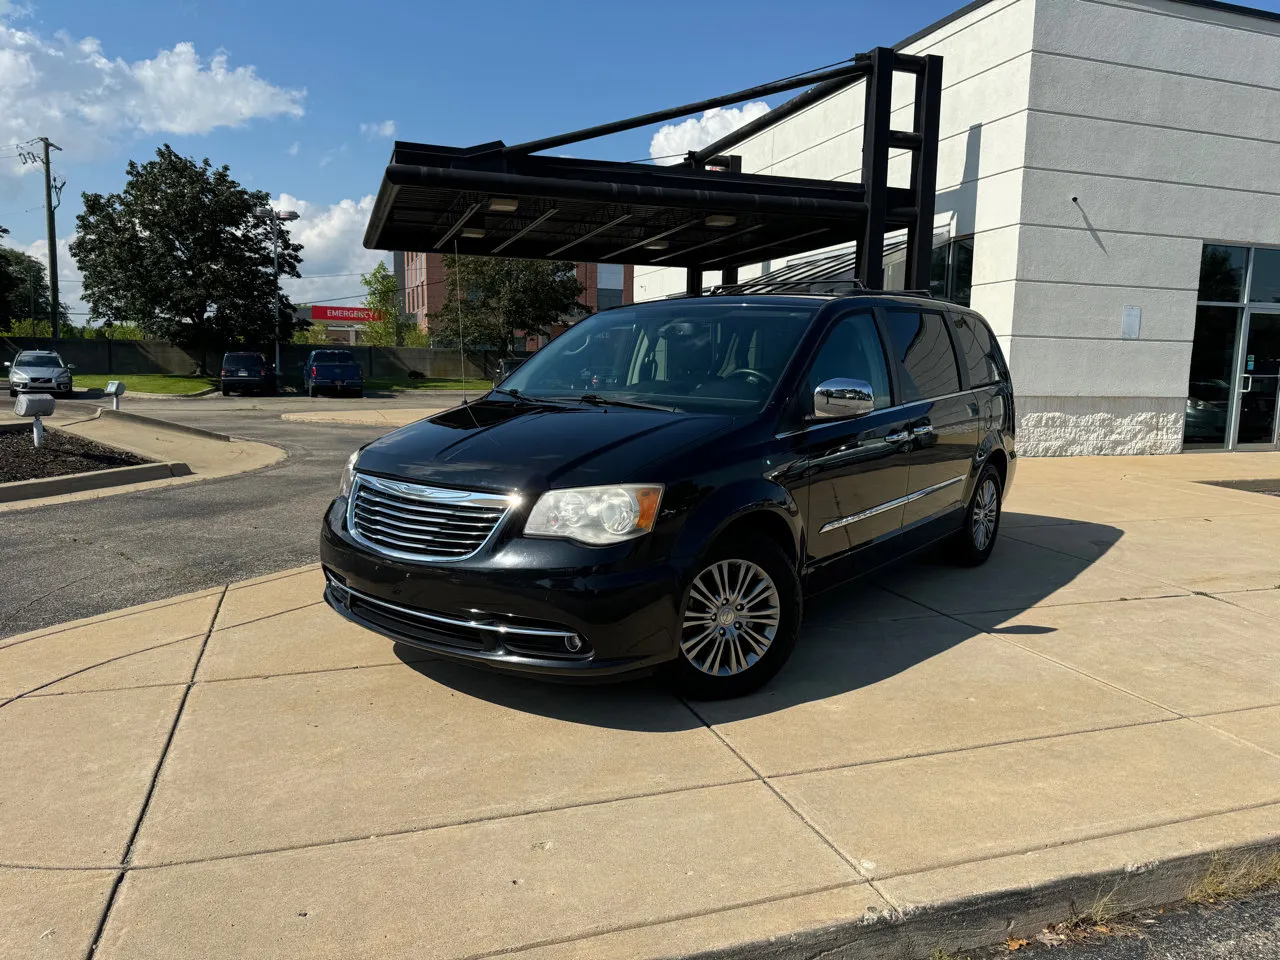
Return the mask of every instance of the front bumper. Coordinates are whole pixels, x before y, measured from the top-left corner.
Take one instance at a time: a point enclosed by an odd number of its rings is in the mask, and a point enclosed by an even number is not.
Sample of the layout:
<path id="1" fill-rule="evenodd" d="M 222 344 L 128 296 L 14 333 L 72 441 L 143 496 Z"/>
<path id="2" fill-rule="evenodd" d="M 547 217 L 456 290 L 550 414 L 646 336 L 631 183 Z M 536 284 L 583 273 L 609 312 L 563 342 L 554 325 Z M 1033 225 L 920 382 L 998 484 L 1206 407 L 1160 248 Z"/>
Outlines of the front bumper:
<path id="1" fill-rule="evenodd" d="M 676 656 L 681 582 L 678 570 L 663 565 L 635 569 L 625 561 L 600 563 L 600 551 L 562 541 L 501 538 L 468 560 L 442 563 L 408 562 L 382 556 L 353 541 L 345 529 L 345 498 L 332 503 L 322 528 L 321 559 L 326 575 L 325 601 L 344 617 L 396 641 L 430 651 L 442 657 L 505 671 L 560 677 L 597 678 L 644 672 Z"/>
<path id="2" fill-rule="evenodd" d="M 10 389 L 22 393 L 42 393 L 55 395 L 72 393 L 73 387 L 70 381 L 61 384 L 57 383 L 32 383 L 28 381 L 18 382 L 9 380 Z"/>

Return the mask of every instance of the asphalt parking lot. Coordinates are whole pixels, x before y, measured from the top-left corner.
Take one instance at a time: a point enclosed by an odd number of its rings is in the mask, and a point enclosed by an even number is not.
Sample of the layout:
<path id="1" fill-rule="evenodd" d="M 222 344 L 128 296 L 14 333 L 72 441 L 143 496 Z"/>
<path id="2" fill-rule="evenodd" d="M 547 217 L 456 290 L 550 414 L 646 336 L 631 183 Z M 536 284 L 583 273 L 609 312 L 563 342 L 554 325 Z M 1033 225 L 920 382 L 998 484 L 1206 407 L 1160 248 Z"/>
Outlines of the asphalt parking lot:
<path id="1" fill-rule="evenodd" d="M 9 512 L 3 518 L 4 578 L 0 578 L 0 637 L 317 560 L 318 521 L 334 493 L 343 463 L 354 449 L 388 431 L 390 427 L 284 421 L 280 414 L 291 411 L 388 409 L 456 402 L 456 395 L 417 392 L 389 398 L 353 400 L 288 396 L 147 400 L 125 397 L 124 410 L 272 444 L 287 451 L 287 459 L 256 472 L 177 487 L 120 494 L 99 499 Z"/>

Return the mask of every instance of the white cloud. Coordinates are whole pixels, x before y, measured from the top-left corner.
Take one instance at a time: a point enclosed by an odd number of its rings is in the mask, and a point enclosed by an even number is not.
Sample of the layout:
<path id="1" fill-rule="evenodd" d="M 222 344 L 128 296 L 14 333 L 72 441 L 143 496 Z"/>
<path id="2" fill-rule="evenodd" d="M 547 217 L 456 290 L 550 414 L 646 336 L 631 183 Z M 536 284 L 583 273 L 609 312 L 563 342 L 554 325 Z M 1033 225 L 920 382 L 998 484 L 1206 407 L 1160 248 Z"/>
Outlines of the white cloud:
<path id="1" fill-rule="evenodd" d="M 107 152 L 123 136 L 143 134 L 204 134 L 221 127 L 240 126 L 253 119 L 303 115 L 305 91 L 278 87 L 260 77 L 253 66 L 231 66 L 227 54 L 219 52 L 204 60 L 191 43 L 182 42 L 152 58 L 131 62 L 107 56 L 97 38 L 75 39 L 62 32 L 49 41 L 35 33 L 15 28 L 0 16 L 0 104 L 0 143 L 24 141 L 35 135 L 48 136 L 82 161 Z M 17 164 L 4 164 L 0 170 L 19 174 L 24 168 Z"/>
<path id="2" fill-rule="evenodd" d="M 365 123 L 360 123 L 360 132 L 369 139 L 385 138 L 394 136 L 396 132 L 396 123 L 392 120 L 386 120 L 381 122 Z"/>
<path id="3" fill-rule="evenodd" d="M 689 118 L 678 124 L 666 124 L 653 135 L 649 150 L 651 158 L 666 157 L 656 162 L 665 165 L 678 164 L 687 151 L 699 149 L 712 143 L 736 129 L 768 112 L 769 105 L 762 101 L 754 101 L 739 107 L 715 108 L 705 111 L 700 118 Z"/>
<path id="4" fill-rule="evenodd" d="M 365 249 L 361 243 L 374 203 L 374 195 L 368 195 L 359 200 L 345 199 L 332 205 L 316 204 L 282 193 L 272 204 L 279 209 L 297 210 L 301 217 L 289 224 L 291 237 L 304 245 L 302 266 L 303 280 L 285 278 L 282 285 L 294 303 L 314 303 L 335 302 L 358 305 L 360 299 L 349 299 L 354 295 L 364 295 L 358 274 L 366 273 L 387 256 L 384 252 Z M 353 274 L 349 276 L 326 276 L 334 274 Z"/>
<path id="5" fill-rule="evenodd" d="M 77 235 L 73 234 L 69 236 L 59 238 L 57 242 L 59 289 L 59 300 L 66 305 L 71 321 L 82 326 L 87 320 L 88 307 L 80 298 L 83 289 L 81 273 L 68 248 Z M 42 281 L 47 278 L 48 256 L 48 244 L 46 239 L 40 239 L 26 245 L 18 243 L 8 245 L 25 253 L 39 261 L 45 268 L 46 272 L 42 276 Z"/>
<path id="6" fill-rule="evenodd" d="M 333 204 L 316 204 L 285 193 L 272 200 L 274 208 L 297 210 L 300 218 L 286 225 L 293 240 L 303 244 L 302 279 L 283 278 L 282 287 L 295 303 L 335 303 L 358 304 L 364 293 L 359 274 L 369 272 L 381 259 L 390 262 L 388 253 L 366 250 L 361 243 L 374 202 L 374 195 L 368 195 L 359 200 L 345 199 Z M 88 306 L 79 298 L 83 290 L 82 276 L 68 248 L 75 237 L 74 233 L 58 240 L 58 272 L 60 280 L 60 298 L 71 313 L 71 320 L 80 326 L 87 321 Z M 28 244 L 8 244 L 47 264 L 47 240 L 41 239 Z"/>
<path id="7" fill-rule="evenodd" d="M 287 152 L 289 156 L 297 156 L 300 148 L 300 142 L 295 141 L 288 147 Z"/>

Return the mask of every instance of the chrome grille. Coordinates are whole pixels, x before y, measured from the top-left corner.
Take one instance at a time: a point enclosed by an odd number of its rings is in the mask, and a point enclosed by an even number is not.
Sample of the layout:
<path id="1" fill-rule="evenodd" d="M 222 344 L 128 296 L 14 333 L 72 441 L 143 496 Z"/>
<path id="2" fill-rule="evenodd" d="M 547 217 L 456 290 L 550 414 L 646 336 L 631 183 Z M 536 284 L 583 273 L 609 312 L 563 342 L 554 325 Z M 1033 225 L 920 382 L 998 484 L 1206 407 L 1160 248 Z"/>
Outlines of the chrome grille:
<path id="1" fill-rule="evenodd" d="M 389 556 L 416 561 L 448 561 L 465 559 L 476 553 L 490 538 L 511 505 L 511 499 L 504 496 L 434 487 L 357 474 L 348 504 L 348 525 L 353 537 L 378 552 Z"/>

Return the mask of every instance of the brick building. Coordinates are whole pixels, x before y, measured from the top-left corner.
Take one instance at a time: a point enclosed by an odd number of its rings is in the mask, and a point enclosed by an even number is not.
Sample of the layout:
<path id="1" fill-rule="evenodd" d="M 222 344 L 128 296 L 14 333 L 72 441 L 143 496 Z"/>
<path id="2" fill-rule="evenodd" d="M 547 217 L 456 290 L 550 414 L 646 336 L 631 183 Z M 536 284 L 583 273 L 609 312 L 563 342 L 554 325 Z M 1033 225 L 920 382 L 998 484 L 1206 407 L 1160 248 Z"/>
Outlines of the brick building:
<path id="1" fill-rule="evenodd" d="M 394 252 L 393 266 L 398 285 L 403 292 L 403 310 L 416 318 L 420 329 L 430 332 L 432 323 L 447 299 L 446 274 L 442 253 Z M 583 289 L 581 301 L 588 313 L 634 301 L 634 273 L 632 265 L 584 263 L 576 263 L 577 278 Z M 551 337 L 532 336 L 527 338 L 526 349 L 535 350 L 568 328 L 567 324 L 552 326 Z"/>

